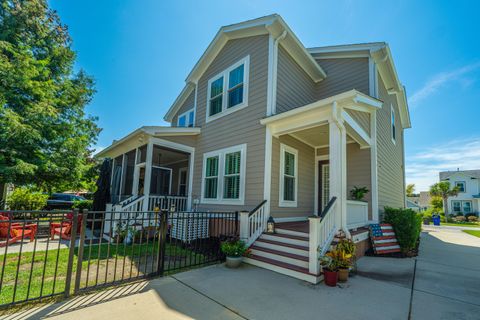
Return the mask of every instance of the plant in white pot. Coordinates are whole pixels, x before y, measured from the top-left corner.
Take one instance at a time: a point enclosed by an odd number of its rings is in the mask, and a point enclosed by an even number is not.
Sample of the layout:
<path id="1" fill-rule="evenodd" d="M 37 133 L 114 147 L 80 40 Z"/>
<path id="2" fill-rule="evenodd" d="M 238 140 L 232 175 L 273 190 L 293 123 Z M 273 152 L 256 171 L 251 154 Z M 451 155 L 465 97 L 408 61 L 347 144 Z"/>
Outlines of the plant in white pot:
<path id="1" fill-rule="evenodd" d="M 239 240 L 229 240 L 231 241 L 226 241 L 221 244 L 221 250 L 226 256 L 226 266 L 230 268 L 235 268 L 239 267 L 243 259 L 243 257 L 247 251 L 247 248 L 244 242 Z"/>

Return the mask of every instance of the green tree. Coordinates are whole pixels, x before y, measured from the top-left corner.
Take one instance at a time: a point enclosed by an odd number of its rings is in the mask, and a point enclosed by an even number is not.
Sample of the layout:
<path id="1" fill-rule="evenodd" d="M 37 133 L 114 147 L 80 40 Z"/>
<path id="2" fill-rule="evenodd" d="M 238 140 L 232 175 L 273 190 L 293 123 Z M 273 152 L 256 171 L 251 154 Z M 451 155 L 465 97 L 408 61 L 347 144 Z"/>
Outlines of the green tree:
<path id="1" fill-rule="evenodd" d="M 442 181 L 440 182 L 435 184 L 430 187 L 430 195 L 433 197 L 441 197 L 443 201 L 443 206 L 445 215 L 449 214 L 448 213 L 448 199 L 449 197 L 453 197 L 458 195 L 459 191 L 458 187 L 454 186 L 456 187 L 451 188 L 450 183 L 447 181 Z"/>
<path id="2" fill-rule="evenodd" d="M 408 197 L 412 197 L 414 196 L 415 188 L 415 184 L 408 184 L 406 187 L 406 194 Z"/>
<path id="3" fill-rule="evenodd" d="M 0 9 L 0 182 L 10 182 L 22 185 L 36 185 L 49 192 L 61 185 L 72 185 L 81 180 L 84 173 L 89 170 L 87 160 L 90 153 L 88 147 L 95 143 L 100 130 L 95 123 L 97 119 L 86 114 L 84 108 L 90 102 L 95 91 L 93 79 L 81 70 L 74 72 L 75 54 L 71 47 L 71 40 L 66 26 L 62 24 L 56 12 L 48 8 L 46 0 L 2 0 Z"/>

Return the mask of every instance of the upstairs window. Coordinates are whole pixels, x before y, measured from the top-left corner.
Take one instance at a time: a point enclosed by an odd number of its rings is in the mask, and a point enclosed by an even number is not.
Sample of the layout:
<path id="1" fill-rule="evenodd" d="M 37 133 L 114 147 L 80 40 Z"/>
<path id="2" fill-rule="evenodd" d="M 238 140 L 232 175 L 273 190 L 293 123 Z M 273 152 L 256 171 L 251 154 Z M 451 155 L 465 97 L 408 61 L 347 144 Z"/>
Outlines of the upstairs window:
<path id="1" fill-rule="evenodd" d="M 465 182 L 463 181 L 456 181 L 455 184 L 456 187 L 458 187 L 459 192 L 463 192 L 462 193 L 466 192 Z"/>
<path id="2" fill-rule="evenodd" d="M 219 74 L 212 78 L 208 82 L 207 105 L 207 116 L 206 121 L 208 122 L 223 116 L 247 106 L 248 104 L 248 84 L 249 56 L 247 56 Z"/>
<path id="3" fill-rule="evenodd" d="M 396 141 L 396 132 L 395 117 L 395 113 L 393 105 L 391 105 L 391 135 L 392 141 L 395 145 Z"/>
<path id="4" fill-rule="evenodd" d="M 194 118 L 195 112 L 194 114 L 194 109 L 192 109 L 178 116 L 178 127 L 194 127 Z"/>

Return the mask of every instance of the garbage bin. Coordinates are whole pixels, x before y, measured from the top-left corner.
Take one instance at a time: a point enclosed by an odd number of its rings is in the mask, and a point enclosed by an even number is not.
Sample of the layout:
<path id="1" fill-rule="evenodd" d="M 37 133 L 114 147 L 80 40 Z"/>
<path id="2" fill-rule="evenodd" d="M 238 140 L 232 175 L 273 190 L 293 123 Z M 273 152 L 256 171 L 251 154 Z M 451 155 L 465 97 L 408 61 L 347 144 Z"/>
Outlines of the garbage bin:
<path id="1" fill-rule="evenodd" d="M 432 216 L 433 224 L 436 226 L 440 226 L 440 215 L 434 215 Z"/>

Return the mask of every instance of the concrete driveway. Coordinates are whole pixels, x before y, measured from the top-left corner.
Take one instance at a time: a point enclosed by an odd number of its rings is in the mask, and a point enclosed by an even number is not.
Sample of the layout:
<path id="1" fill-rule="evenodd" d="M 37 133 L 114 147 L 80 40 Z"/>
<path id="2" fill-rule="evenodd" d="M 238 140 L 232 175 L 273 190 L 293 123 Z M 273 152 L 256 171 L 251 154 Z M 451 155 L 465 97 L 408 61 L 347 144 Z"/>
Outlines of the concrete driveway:
<path id="1" fill-rule="evenodd" d="M 405 259 L 366 257 L 359 260 L 359 275 L 351 278 L 348 283 L 335 288 L 327 287 L 323 284 L 314 285 L 246 264 L 237 270 L 229 270 L 221 264 L 178 274 L 173 276 L 75 298 L 69 301 L 18 314 L 13 319 L 50 317 L 57 319 L 181 319 L 399 319 L 480 319 L 480 276 L 480 239 L 460 232 L 439 230 L 423 233 L 419 257 L 415 259 Z"/>

